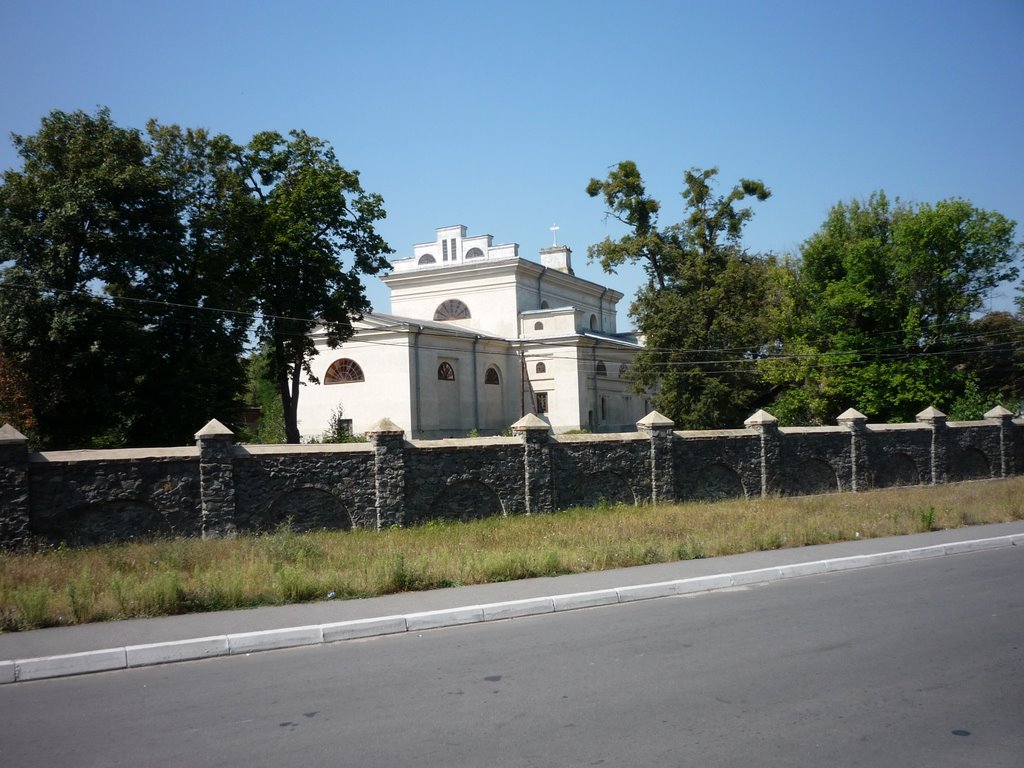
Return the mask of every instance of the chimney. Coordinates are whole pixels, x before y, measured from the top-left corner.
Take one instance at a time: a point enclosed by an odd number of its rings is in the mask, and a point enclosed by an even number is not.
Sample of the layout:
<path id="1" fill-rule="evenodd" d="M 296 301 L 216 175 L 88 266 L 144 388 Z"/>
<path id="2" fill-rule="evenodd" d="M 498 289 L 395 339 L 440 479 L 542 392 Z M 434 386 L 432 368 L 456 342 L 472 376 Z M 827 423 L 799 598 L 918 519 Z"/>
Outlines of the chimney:
<path id="1" fill-rule="evenodd" d="M 571 250 L 567 245 L 544 248 L 540 250 L 541 262 L 543 266 L 566 273 L 570 275 L 574 274 L 571 265 Z"/>

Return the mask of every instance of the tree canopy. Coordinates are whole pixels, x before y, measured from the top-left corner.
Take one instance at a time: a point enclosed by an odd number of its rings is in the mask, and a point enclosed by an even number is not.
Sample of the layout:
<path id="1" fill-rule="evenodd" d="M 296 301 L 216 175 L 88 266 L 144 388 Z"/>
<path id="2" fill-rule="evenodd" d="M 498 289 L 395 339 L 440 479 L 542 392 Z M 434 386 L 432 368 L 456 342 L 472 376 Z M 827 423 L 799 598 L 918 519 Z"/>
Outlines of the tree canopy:
<path id="1" fill-rule="evenodd" d="M 620 162 L 604 180 L 591 179 L 586 192 L 592 197 L 603 196 L 609 215 L 629 227 L 629 233 L 616 240 L 609 238 L 590 247 L 588 254 L 610 272 L 624 263 L 641 263 L 648 277 L 629 310 L 645 343 L 629 373 L 638 389 L 655 391 L 657 409 L 684 428 L 716 427 L 741 422 L 763 397 L 764 391 L 754 360 L 768 337 L 767 310 L 770 300 L 774 259 L 748 254 L 741 242 L 743 228 L 753 215 L 752 209 L 738 205 L 745 199 L 767 200 L 772 192 L 759 180 L 741 179 L 726 195 L 717 194 L 714 184 L 719 169 L 690 169 L 684 173 L 683 220 L 667 227 L 658 226 L 659 202 L 648 196 L 639 171 L 633 161 Z"/>
<path id="2" fill-rule="evenodd" d="M 4 389 L 17 393 L 16 405 L 4 408 L 41 448 L 182 443 L 210 418 L 233 419 L 246 381 L 245 351 L 253 333 L 273 351 L 268 369 L 283 401 L 289 440 L 299 440 L 294 418 L 299 376 L 313 350 L 306 331 L 320 323 L 334 345 L 351 334 L 351 319 L 369 308 L 360 277 L 386 267 L 387 244 L 375 233 L 374 223 L 385 216 L 381 197 L 362 191 L 357 173 L 342 168 L 329 144 L 302 132 L 257 134 L 248 145 L 238 145 L 229 137 L 150 121 L 146 133 L 117 126 L 105 108 L 95 114 L 51 112 L 35 135 L 12 137 L 23 167 L 5 172 L 0 187 L 0 368 Z"/>
<path id="3" fill-rule="evenodd" d="M 933 204 L 912 205 L 890 200 L 881 191 L 864 200 L 834 205 L 821 229 L 807 240 L 787 282 L 788 311 L 777 317 L 776 333 L 785 343 L 780 355 L 761 364 L 766 377 L 783 390 L 772 410 L 785 423 L 825 423 L 850 406 L 882 421 L 907 421 L 928 404 L 950 410 L 980 385 L 974 353 L 984 327 L 974 327 L 972 316 L 983 308 L 985 298 L 999 283 L 1017 278 L 1016 258 L 1020 247 L 1013 241 L 1014 223 L 997 213 L 978 209 L 965 200 L 952 199 Z"/>

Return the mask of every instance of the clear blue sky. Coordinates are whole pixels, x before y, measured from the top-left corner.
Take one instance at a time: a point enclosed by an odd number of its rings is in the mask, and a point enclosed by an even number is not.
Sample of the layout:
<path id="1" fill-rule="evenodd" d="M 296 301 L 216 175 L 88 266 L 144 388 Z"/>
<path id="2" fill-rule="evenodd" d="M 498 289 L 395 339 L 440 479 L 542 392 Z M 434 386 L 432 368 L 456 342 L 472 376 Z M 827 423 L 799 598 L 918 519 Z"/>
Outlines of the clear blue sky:
<path id="1" fill-rule="evenodd" d="M 652 194 L 662 201 L 662 224 L 680 219 L 683 169 L 718 165 L 723 189 L 741 177 L 761 178 L 774 191 L 771 200 L 759 205 L 744 242 L 754 251 L 792 252 L 821 225 L 831 204 L 877 191 L 919 203 L 959 196 L 1024 223 L 1024 0 L 885 2 L 608 2 L 604 0 L 487 2 L 273 2 L 197 1 L 158 2 L 7 0 L 0 7 L 0 133 L 33 134 L 48 111 L 109 107 L 119 125 L 143 128 L 147 119 L 209 128 L 245 142 L 255 131 L 300 128 L 332 142 L 343 165 L 360 171 L 365 189 L 383 194 L 389 218 L 379 228 L 400 257 L 411 255 L 411 244 L 433 240 L 435 227 L 461 223 L 500 242 L 518 242 L 527 259 L 551 243 L 551 225 L 573 250 L 576 273 L 625 292 L 619 323 L 641 278 L 638 269 L 607 276 L 586 261 L 587 245 L 622 232 L 584 192 L 587 181 L 623 159 L 636 160 Z M 0 170 L 19 165 L 11 144 L 0 143 Z M 369 292 L 377 309 L 388 310 L 386 289 L 373 280 Z M 995 308 L 1010 308 L 1010 288 L 993 298 Z"/>

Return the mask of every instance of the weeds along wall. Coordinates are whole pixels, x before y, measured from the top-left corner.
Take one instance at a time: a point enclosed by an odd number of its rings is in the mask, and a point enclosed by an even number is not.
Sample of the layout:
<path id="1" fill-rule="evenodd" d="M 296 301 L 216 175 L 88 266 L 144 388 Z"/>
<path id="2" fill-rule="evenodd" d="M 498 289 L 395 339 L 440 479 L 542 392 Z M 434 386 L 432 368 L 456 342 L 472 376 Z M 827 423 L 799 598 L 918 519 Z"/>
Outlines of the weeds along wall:
<path id="1" fill-rule="evenodd" d="M 1002 408 L 992 409 L 983 421 L 948 423 L 944 415 L 929 407 L 914 424 L 870 425 L 862 414 L 848 410 L 834 427 L 780 428 L 772 415 L 759 410 L 738 430 L 676 432 L 671 422 L 654 412 L 639 422 L 634 433 L 551 436 L 545 423 L 531 414 L 513 426 L 513 437 L 407 441 L 401 429 L 386 420 L 377 424 L 364 444 L 277 446 L 237 445 L 230 430 L 214 420 L 198 433 L 195 447 L 30 453 L 27 439 L 9 425 L 0 429 L 0 547 L 13 548 L 39 541 L 83 545 L 158 535 L 221 536 L 272 529 L 288 521 L 296 530 L 371 528 L 411 525 L 437 519 L 464 520 L 489 516 L 547 512 L 575 505 L 658 502 L 832 492 L 1007 476 L 1024 472 L 1024 424 Z"/>

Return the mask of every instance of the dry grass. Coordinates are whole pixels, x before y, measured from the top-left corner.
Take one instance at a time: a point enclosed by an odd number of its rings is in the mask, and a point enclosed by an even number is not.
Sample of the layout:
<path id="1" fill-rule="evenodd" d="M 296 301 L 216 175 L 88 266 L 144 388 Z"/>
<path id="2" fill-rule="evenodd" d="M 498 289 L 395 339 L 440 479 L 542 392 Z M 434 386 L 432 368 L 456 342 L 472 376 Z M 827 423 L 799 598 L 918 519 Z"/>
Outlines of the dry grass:
<path id="1" fill-rule="evenodd" d="M 243 536 L 229 540 L 168 539 L 77 549 L 60 547 L 0 556 L 0 627 L 6 631 L 85 622 L 310 601 L 335 592 L 339 598 L 355 598 L 396 592 L 560 574 L 831 542 L 1024 519 L 1024 477 L 1005 480 L 851 494 L 634 507 L 605 505 L 547 515 L 495 518 L 471 523 L 436 523 L 405 529 L 297 534 L 285 528 L 269 535 Z"/>

